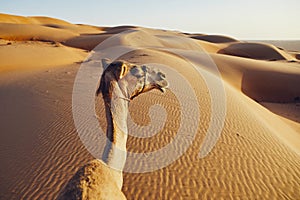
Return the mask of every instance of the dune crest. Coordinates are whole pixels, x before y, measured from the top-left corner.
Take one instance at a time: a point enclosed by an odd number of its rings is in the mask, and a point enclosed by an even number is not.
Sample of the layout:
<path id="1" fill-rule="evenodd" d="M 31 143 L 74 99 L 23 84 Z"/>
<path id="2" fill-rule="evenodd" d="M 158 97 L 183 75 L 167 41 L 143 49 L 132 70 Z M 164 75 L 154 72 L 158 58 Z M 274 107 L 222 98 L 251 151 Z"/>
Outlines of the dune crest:
<path id="1" fill-rule="evenodd" d="M 0 13 L 0 22 L 2 23 L 6 23 L 25 24 L 48 24 L 67 25 L 72 25 L 72 24 L 63 20 L 53 18 L 49 17 L 39 16 L 31 17 L 27 17 L 12 15 Z"/>
<path id="2" fill-rule="evenodd" d="M 293 60 L 292 56 L 282 50 L 281 50 L 274 46 L 269 44 L 257 43 L 234 43 L 225 48 L 220 50 L 219 53 L 229 55 L 242 57 L 261 60 L 267 60 L 271 61 L 282 60 Z"/>
<path id="3" fill-rule="evenodd" d="M 189 37 L 191 37 L 191 38 L 205 41 L 213 43 L 226 43 L 237 42 L 239 41 L 235 39 L 227 36 L 215 35 L 193 35 Z"/>

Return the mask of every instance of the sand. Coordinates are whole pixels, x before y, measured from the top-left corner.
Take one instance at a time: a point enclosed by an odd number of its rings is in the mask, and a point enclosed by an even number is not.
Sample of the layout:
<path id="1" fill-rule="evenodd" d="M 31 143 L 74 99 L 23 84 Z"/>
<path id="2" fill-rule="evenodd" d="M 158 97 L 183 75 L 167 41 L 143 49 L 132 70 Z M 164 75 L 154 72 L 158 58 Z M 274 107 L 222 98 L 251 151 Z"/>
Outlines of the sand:
<path id="1" fill-rule="evenodd" d="M 0 14 L 0 103 L 1 107 L 0 124 L 1 129 L 0 140 L 0 199 L 55 199 L 63 187 L 79 168 L 93 159 L 82 143 L 77 133 L 72 116 L 72 98 L 73 84 L 80 65 L 98 43 L 122 31 L 131 31 L 118 40 L 119 45 L 144 48 L 126 54 L 121 58 L 133 63 L 158 63 L 170 66 L 185 78 L 194 90 L 199 105 L 200 117 L 196 119 L 195 108 L 189 107 L 189 120 L 196 123 L 196 134 L 192 144 L 183 155 L 169 166 L 149 173 L 124 173 L 123 192 L 128 199 L 298 199 L 300 195 L 300 122 L 299 114 L 300 78 L 299 52 L 280 49 L 270 44 L 255 42 L 244 42 L 225 36 L 190 34 L 128 26 L 116 27 L 97 27 L 85 25 L 76 25 L 57 19 L 42 17 L 24 17 Z M 190 102 L 190 97 L 183 92 L 177 100 L 171 89 L 164 95 L 156 91 L 142 95 L 131 102 L 130 113 L 133 121 L 144 126 L 151 124 L 150 130 L 156 130 L 160 125 L 150 123 L 148 112 L 151 105 L 160 104 L 166 111 L 166 122 L 155 136 L 148 138 L 129 137 L 127 147 L 130 152 L 148 152 L 157 150 L 170 143 L 176 134 L 181 122 L 181 109 L 179 101 Z M 210 124 L 212 114 L 210 92 L 203 77 L 197 74 L 187 61 L 193 61 L 193 51 L 199 51 L 199 45 L 206 50 L 220 71 L 226 94 L 226 116 L 221 135 L 215 147 L 206 157 L 200 159 L 198 154 Z M 101 126 L 105 129 L 104 107 L 100 98 L 96 98 L 97 110 Z M 156 48 L 191 50 L 187 55 L 190 60 L 185 59 L 169 51 L 164 51 Z M 212 74 L 211 67 L 204 61 L 200 60 L 196 63 L 204 73 Z M 197 45 L 191 45 L 175 38 L 180 37 L 191 38 Z M 173 81 L 174 89 L 180 91 L 181 82 Z M 146 129 L 135 126 L 129 132 L 138 132 Z M 142 166 L 138 163 L 132 163 L 139 170 Z M 180 143 L 173 151 L 182 149 Z M 152 113 L 154 118 L 160 118 L 157 113 Z M 216 115 L 216 121 L 223 120 Z M 186 132 L 188 138 L 192 133 Z"/>

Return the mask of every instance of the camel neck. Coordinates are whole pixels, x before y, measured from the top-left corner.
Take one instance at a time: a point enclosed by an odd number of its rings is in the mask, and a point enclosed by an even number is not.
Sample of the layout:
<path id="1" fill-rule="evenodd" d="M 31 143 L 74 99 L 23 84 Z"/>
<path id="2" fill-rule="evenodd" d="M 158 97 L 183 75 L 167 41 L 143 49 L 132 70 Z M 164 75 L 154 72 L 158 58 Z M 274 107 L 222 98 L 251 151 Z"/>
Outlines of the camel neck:
<path id="1" fill-rule="evenodd" d="M 127 124 L 128 108 L 129 103 L 124 97 L 119 87 L 116 86 L 111 93 L 111 98 L 105 101 L 105 105 L 107 122 L 107 140 L 105 148 L 102 159 L 107 165 L 119 171 L 123 170 L 126 160 L 126 144 L 128 136 Z"/>

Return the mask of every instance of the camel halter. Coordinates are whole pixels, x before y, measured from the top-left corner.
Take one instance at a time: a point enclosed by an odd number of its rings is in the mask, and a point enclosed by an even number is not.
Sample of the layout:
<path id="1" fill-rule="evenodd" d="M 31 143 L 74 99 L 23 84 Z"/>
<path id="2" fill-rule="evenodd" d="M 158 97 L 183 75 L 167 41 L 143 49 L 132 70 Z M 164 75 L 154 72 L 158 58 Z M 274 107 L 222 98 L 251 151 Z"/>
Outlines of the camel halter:
<path id="1" fill-rule="evenodd" d="M 123 92 L 124 91 L 120 91 L 122 92 L 122 96 L 117 96 L 116 98 L 122 99 L 129 102 L 135 97 L 139 94 L 141 94 L 144 90 L 146 86 L 147 76 L 146 70 L 145 72 L 143 69 L 144 73 L 144 82 L 143 86 L 136 95 L 133 96 L 129 98 L 125 97 L 125 96 Z M 119 85 L 118 81 L 117 84 Z"/>
<path id="2" fill-rule="evenodd" d="M 125 96 L 122 90 L 121 89 L 122 96 L 117 96 L 116 98 L 124 100 L 130 102 L 131 101 L 130 98 L 125 97 Z M 119 84 L 119 82 L 117 82 L 118 86 Z M 121 86 L 119 86 L 119 87 L 120 87 Z"/>
<path id="3" fill-rule="evenodd" d="M 131 97 L 130 96 L 129 102 L 131 100 L 140 94 L 143 93 L 144 90 L 146 86 L 147 74 L 144 70 L 144 82 L 143 86 L 139 91 L 139 92 Z M 126 100 L 129 98 L 124 99 Z"/>
<path id="4" fill-rule="evenodd" d="M 121 89 L 122 95 L 123 96 L 117 96 L 116 98 L 124 100 L 129 102 L 132 100 L 129 98 L 125 97 L 125 96 L 122 90 Z"/>
<path id="5" fill-rule="evenodd" d="M 129 102 L 132 101 L 128 98 L 124 97 L 117 97 L 117 98 L 125 100 Z"/>

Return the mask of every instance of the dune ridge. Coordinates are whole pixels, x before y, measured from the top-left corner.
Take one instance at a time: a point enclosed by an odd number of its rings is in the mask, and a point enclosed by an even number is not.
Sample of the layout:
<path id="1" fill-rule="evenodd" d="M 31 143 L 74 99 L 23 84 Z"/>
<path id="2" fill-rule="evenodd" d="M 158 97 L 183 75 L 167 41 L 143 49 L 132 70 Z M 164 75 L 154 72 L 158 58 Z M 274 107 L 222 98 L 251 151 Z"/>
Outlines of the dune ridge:
<path id="1" fill-rule="evenodd" d="M 219 53 L 224 54 L 242 57 L 255 59 L 262 60 L 268 60 L 272 61 L 279 60 L 293 60 L 292 56 L 282 50 L 281 50 L 274 46 L 269 44 L 257 43 L 235 43 L 233 44 L 232 44 L 227 47 L 220 50 Z"/>
<path id="2" fill-rule="evenodd" d="M 8 23 L 23 24 L 39 24 L 50 23 L 62 25 L 70 25 L 72 24 L 63 20 L 53 18 L 49 17 L 40 16 L 30 17 L 19 16 L 0 13 L 0 21 L 4 23 Z"/>
<path id="3" fill-rule="evenodd" d="M 97 44 L 116 34 L 127 31 L 116 43 L 120 45 L 144 48 L 124 54 L 121 59 L 140 64 L 151 63 L 160 63 L 171 67 L 184 77 L 193 88 L 199 105 L 200 115 L 193 143 L 181 157 L 169 166 L 149 173 L 124 173 L 124 185 L 122 190 L 128 199 L 297 199 L 300 195 L 300 122 L 299 118 L 300 78 L 299 51 L 290 52 L 269 44 L 261 43 L 244 42 L 225 36 L 198 34 L 192 34 L 130 26 L 110 27 L 97 27 L 86 25 L 76 25 L 61 20 L 45 17 L 25 17 L 0 14 L 0 103 L 2 112 L 0 116 L 0 154 L 1 158 L 0 175 L 0 199 L 55 199 L 60 191 L 79 168 L 93 159 L 80 140 L 72 118 L 72 98 L 73 84 L 81 62 L 91 62 L 85 59 Z M 158 150 L 172 141 L 178 130 L 181 120 L 180 101 L 190 102 L 190 98 L 181 89 L 181 83 L 174 81 L 174 89 L 182 92 L 179 100 L 170 89 L 163 95 L 154 91 L 132 101 L 129 109 L 133 121 L 141 126 L 150 126 L 147 130 L 161 130 L 151 138 L 141 138 L 130 136 L 128 142 L 128 151 L 137 152 L 149 152 Z M 226 93 L 226 117 L 221 136 L 213 150 L 206 158 L 199 159 L 198 154 L 211 120 L 211 103 L 210 92 L 203 78 L 188 63 L 196 61 L 196 65 L 206 72 L 214 73 L 205 60 L 197 59 L 193 60 L 193 51 L 198 52 L 203 48 L 217 66 L 221 75 Z M 151 122 L 148 111 L 152 105 L 161 105 L 166 111 L 166 121 L 164 125 Z M 99 96 L 95 104 L 100 126 L 105 130 L 104 104 Z M 158 48 L 166 48 L 184 52 L 188 51 L 189 61 L 171 52 L 163 51 Z M 195 109 L 189 106 L 190 120 L 195 120 Z M 129 131 L 137 133 L 145 129 L 136 126 Z M 195 41 L 193 46 L 178 37 L 182 37 Z M 133 163 L 137 169 L 143 168 L 140 163 Z M 173 151 L 180 151 L 183 147 L 179 144 Z M 186 136 L 188 140 L 192 133 L 187 131 Z M 161 157 L 157 159 L 163 160 L 168 158 Z M 159 118 L 156 113 L 151 114 Z M 192 131 L 192 127 L 186 129 Z"/>

